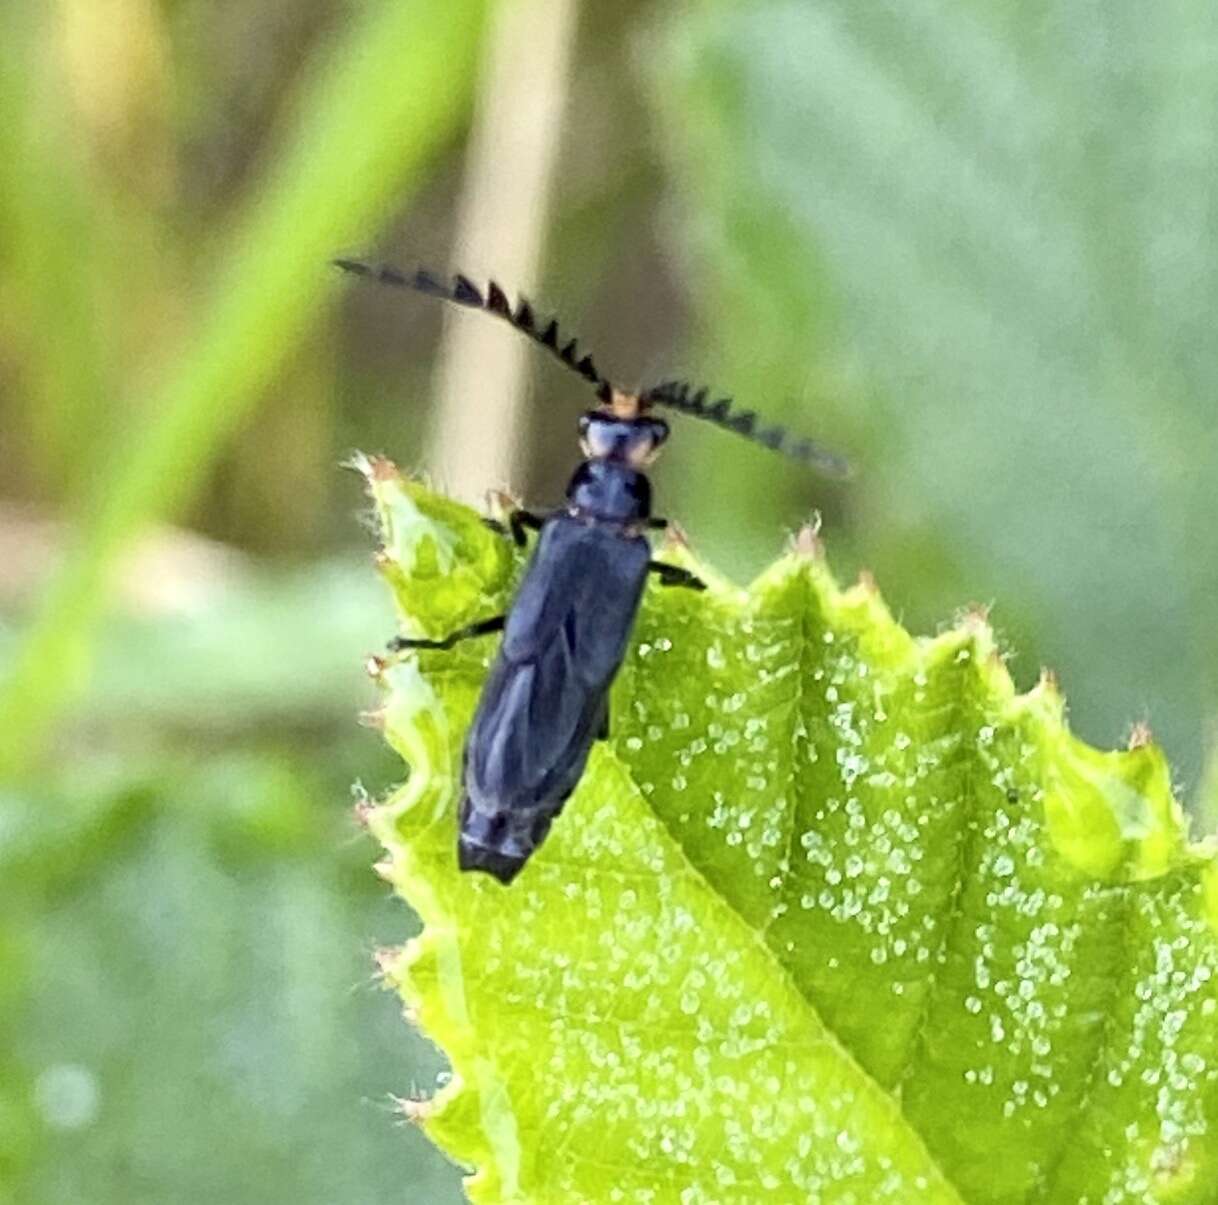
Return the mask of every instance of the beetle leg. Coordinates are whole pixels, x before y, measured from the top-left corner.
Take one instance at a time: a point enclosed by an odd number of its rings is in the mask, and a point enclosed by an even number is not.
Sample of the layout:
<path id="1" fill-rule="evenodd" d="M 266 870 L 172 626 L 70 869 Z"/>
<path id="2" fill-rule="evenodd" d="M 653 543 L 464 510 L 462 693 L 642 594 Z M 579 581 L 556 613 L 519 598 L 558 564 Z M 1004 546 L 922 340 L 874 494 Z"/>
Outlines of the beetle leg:
<path id="1" fill-rule="evenodd" d="M 669 524 L 669 519 L 662 517 L 649 517 L 644 522 L 644 526 L 650 530 L 664 530 L 668 528 Z"/>
<path id="2" fill-rule="evenodd" d="M 523 509 L 512 510 L 509 519 L 509 524 L 512 537 L 518 547 L 524 547 L 527 541 L 526 530 L 540 531 L 544 521 L 544 517 Z"/>
<path id="3" fill-rule="evenodd" d="M 501 615 L 482 620 L 457 630 L 444 639 L 436 640 L 421 638 L 410 638 L 398 636 L 389 641 L 388 648 L 395 652 L 412 649 L 450 649 L 462 640 L 503 630 L 507 618 Z"/>
<path id="4" fill-rule="evenodd" d="M 598 730 L 596 739 L 602 741 L 608 740 L 610 736 L 610 718 L 608 705 L 606 705 Z"/>
<path id="5" fill-rule="evenodd" d="M 694 574 L 683 568 L 655 560 L 651 560 L 648 565 L 648 570 L 658 575 L 661 586 L 682 587 L 701 591 L 707 588 L 706 583 Z"/>
<path id="6" fill-rule="evenodd" d="M 510 512 L 507 526 L 497 519 L 487 517 L 482 520 L 485 526 L 502 535 L 511 537 L 518 547 L 524 547 L 527 541 L 526 530 L 540 530 L 545 518 L 522 508 Z"/>

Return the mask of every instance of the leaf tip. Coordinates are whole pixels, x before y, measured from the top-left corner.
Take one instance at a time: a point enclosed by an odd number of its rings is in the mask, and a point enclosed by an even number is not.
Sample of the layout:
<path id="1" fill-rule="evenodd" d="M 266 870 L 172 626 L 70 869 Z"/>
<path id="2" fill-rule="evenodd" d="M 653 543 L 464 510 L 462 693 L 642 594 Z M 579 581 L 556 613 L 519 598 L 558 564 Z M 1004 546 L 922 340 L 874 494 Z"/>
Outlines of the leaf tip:
<path id="1" fill-rule="evenodd" d="M 339 467 L 358 473 L 366 478 L 371 474 L 370 456 L 358 450 L 353 452 L 345 459 L 339 462 Z"/>
<path id="2" fill-rule="evenodd" d="M 370 485 L 399 480 L 401 475 L 397 465 L 387 457 L 379 455 L 370 455 L 362 453 L 356 453 L 347 464 L 361 473 Z"/>
<path id="3" fill-rule="evenodd" d="M 377 732 L 384 732 L 386 725 L 386 714 L 384 708 L 374 708 L 362 711 L 357 716 L 358 722 L 361 726 Z"/>
<path id="4" fill-rule="evenodd" d="M 509 490 L 499 489 L 486 490 L 484 498 L 486 512 L 491 518 L 500 519 L 506 519 L 514 512 L 521 508 L 521 500 Z"/>
<path id="5" fill-rule="evenodd" d="M 1042 667 L 1036 684 L 1026 697 L 1046 709 L 1045 713 L 1059 723 L 1065 723 L 1065 700 L 1061 690 L 1059 680 L 1055 671 L 1047 667 Z"/>
<path id="6" fill-rule="evenodd" d="M 395 1096 L 390 1097 L 394 1110 L 401 1119 L 412 1125 L 420 1125 L 424 1124 L 434 1109 L 433 1101 L 420 1095 L 413 1094 L 405 1097 Z"/>
<path id="7" fill-rule="evenodd" d="M 374 805 L 371 800 L 365 797 L 360 797 L 353 803 L 352 812 L 354 819 L 359 828 L 365 831 L 369 829 L 372 815 L 374 810 Z"/>
<path id="8" fill-rule="evenodd" d="M 801 527 L 793 538 L 791 548 L 796 557 L 805 560 L 822 560 L 825 554 L 824 544 L 821 538 L 822 521 L 819 512 L 814 512 L 810 520 Z"/>
<path id="9" fill-rule="evenodd" d="M 958 624 L 975 637 L 980 637 L 990 640 L 993 636 L 992 627 L 990 621 L 991 605 L 975 602 L 971 602 L 960 611 L 958 617 Z"/>
<path id="10" fill-rule="evenodd" d="M 972 602 L 955 613 L 955 628 L 972 641 L 978 662 L 989 667 L 990 671 L 999 675 L 991 680 L 993 685 L 1004 693 L 1012 693 L 1014 688 L 1005 669 L 1006 655 L 1000 645 L 991 621 L 991 604 Z"/>
<path id="11" fill-rule="evenodd" d="M 372 867 L 373 871 L 383 880 L 390 883 L 394 882 L 394 866 L 391 858 L 387 857 L 374 863 Z"/>
<path id="12" fill-rule="evenodd" d="M 402 969 L 407 956 L 405 946 L 397 947 L 380 947 L 373 953 L 373 959 L 376 976 L 383 984 L 395 986 L 399 980 Z"/>

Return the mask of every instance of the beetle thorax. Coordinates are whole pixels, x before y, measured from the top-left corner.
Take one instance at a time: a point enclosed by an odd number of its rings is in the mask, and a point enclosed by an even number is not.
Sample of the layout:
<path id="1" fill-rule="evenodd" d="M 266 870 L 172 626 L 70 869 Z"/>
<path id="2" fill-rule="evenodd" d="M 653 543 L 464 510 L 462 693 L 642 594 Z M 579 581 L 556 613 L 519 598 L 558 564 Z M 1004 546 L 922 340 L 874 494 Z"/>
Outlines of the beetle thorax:
<path id="1" fill-rule="evenodd" d="M 651 512 L 651 490 L 649 481 L 643 473 L 625 461 L 607 458 L 593 458 L 580 463 L 567 488 L 567 498 L 573 513 L 582 518 L 614 523 L 631 523 L 647 518 Z"/>

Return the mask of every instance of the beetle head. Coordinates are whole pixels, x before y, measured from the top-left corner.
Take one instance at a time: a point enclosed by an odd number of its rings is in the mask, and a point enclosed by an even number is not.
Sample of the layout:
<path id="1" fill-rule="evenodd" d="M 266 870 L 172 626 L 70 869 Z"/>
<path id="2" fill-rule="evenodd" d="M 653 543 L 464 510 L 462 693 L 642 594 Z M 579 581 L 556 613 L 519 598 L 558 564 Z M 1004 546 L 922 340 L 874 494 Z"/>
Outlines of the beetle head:
<path id="1" fill-rule="evenodd" d="M 587 412 L 580 419 L 581 447 L 586 458 L 596 460 L 610 460 L 625 463 L 636 469 L 644 468 L 653 461 L 669 433 L 668 424 L 661 419 L 641 414 L 635 399 L 634 414 L 624 413 L 626 406 L 611 406 Z"/>

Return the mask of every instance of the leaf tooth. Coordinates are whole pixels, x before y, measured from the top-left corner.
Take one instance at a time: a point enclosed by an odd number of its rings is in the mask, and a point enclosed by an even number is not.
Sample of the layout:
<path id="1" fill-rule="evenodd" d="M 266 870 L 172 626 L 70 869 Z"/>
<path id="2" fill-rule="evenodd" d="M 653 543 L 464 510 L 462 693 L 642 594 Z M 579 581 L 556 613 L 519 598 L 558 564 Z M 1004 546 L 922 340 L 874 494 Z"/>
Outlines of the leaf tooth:
<path id="1" fill-rule="evenodd" d="M 378 977 L 388 983 L 396 983 L 399 978 L 405 956 L 405 947 L 399 946 L 388 946 L 379 948 L 374 952 L 373 959 Z"/>
<path id="2" fill-rule="evenodd" d="M 1042 704 L 1047 705 L 1049 711 L 1064 722 L 1065 716 L 1065 703 L 1055 671 L 1046 667 L 1042 667 L 1036 684 L 1028 696 L 1041 700 Z"/>
<path id="3" fill-rule="evenodd" d="M 433 1100 L 414 1095 L 405 1097 L 391 1096 L 391 1101 L 396 1112 L 406 1121 L 413 1125 L 419 1125 L 424 1124 L 434 1109 Z"/>
<path id="4" fill-rule="evenodd" d="M 959 614 L 958 621 L 960 627 L 982 645 L 993 645 L 993 631 L 989 621 L 989 605 L 971 603 Z"/>
<path id="5" fill-rule="evenodd" d="M 790 539 L 790 550 L 798 557 L 808 560 L 814 560 L 825 555 L 825 547 L 821 540 L 821 511 L 813 511 Z"/>
<path id="6" fill-rule="evenodd" d="M 823 558 L 825 554 L 824 544 L 820 536 L 821 522 L 818 514 L 813 520 L 802 525 L 796 534 L 792 542 L 792 550 L 797 557 L 808 560 L 818 560 Z"/>
<path id="7" fill-rule="evenodd" d="M 386 725 L 386 714 L 384 708 L 372 708 L 360 712 L 357 717 L 360 725 L 371 730 L 384 732 Z M 359 810 L 361 805 L 366 804 L 367 800 L 359 800 L 356 806 L 357 816 L 360 814 Z M 385 562 L 390 558 L 384 557 Z"/>
<path id="8" fill-rule="evenodd" d="M 354 456 L 349 463 L 351 467 L 365 476 L 369 482 L 386 482 L 400 480 L 400 472 L 396 464 L 387 457 L 380 455 L 361 455 Z"/>

